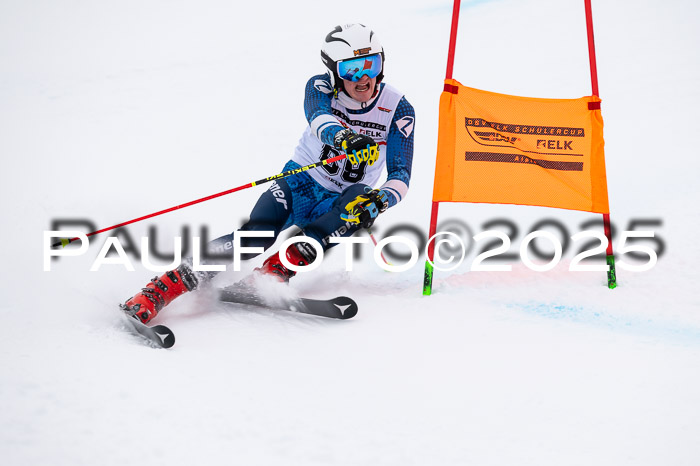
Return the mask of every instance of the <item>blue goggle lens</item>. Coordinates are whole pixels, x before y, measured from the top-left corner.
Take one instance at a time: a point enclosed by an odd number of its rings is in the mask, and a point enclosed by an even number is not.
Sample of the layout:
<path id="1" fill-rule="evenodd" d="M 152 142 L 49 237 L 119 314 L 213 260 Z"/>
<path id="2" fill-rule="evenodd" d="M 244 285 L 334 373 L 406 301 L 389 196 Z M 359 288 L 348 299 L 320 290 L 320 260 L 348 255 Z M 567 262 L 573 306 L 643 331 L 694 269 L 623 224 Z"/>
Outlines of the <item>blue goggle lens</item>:
<path id="1" fill-rule="evenodd" d="M 382 60 L 379 54 L 366 56 L 342 61 L 338 63 L 338 74 L 341 79 L 356 82 L 360 80 L 363 76 L 367 76 L 371 79 L 376 77 L 381 72 L 382 64 Z"/>

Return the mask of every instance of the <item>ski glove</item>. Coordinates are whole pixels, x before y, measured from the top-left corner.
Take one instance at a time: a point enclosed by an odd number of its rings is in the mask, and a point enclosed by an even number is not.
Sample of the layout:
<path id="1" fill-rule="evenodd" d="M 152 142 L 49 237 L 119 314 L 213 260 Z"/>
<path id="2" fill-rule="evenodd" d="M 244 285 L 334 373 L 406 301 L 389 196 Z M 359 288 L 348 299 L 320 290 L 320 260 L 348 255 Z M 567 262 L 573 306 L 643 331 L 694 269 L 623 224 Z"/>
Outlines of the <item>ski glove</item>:
<path id="1" fill-rule="evenodd" d="M 373 190 L 369 187 L 365 187 L 365 193 L 358 196 L 345 206 L 346 213 L 340 215 L 342 220 L 359 225 L 364 228 L 370 228 L 379 214 L 387 210 L 388 206 L 388 195 L 382 190 Z"/>
<path id="2" fill-rule="evenodd" d="M 354 166 L 362 162 L 366 162 L 371 166 L 376 162 L 379 156 L 379 149 L 377 143 L 370 137 L 362 134 L 358 134 L 349 129 L 345 129 L 338 132 L 334 139 L 334 143 L 337 149 L 341 149 L 347 154 L 347 158 Z"/>

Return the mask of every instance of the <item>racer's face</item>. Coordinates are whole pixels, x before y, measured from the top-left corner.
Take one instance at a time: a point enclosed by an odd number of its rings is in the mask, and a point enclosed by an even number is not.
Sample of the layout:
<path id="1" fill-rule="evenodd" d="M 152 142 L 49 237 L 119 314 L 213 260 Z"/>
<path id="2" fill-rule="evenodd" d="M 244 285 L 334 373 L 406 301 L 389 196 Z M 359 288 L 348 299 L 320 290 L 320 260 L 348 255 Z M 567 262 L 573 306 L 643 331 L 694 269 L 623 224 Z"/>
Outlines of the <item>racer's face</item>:
<path id="1" fill-rule="evenodd" d="M 345 80 L 343 80 L 343 85 L 347 94 L 356 101 L 361 102 L 366 102 L 370 100 L 374 94 L 376 85 L 376 78 L 370 78 L 365 75 L 356 82 Z"/>

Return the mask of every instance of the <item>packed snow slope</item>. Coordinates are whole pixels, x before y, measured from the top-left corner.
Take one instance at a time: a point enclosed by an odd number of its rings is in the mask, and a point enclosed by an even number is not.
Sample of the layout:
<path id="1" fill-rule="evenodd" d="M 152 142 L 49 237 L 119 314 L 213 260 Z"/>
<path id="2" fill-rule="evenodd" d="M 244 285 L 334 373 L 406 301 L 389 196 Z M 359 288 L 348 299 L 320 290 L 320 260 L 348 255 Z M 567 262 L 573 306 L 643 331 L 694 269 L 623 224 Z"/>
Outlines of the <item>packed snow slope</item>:
<path id="1" fill-rule="evenodd" d="M 293 279 L 291 292 L 312 297 L 353 296 L 361 307 L 356 319 L 340 321 L 220 304 L 204 293 L 181 297 L 156 320 L 173 328 L 178 340 L 173 350 L 153 350 L 127 332 L 115 308 L 154 276 L 135 259 L 133 272 L 113 263 L 89 271 L 109 234 L 94 236 L 86 255 L 53 260 L 50 273 L 43 270 L 43 234 L 56 220 L 88 220 L 101 228 L 279 173 L 306 125 L 302 105 L 306 79 L 323 69 L 318 52 L 323 36 L 338 23 L 363 22 L 378 31 L 386 50 L 386 81 L 403 91 L 416 110 L 416 143 L 411 190 L 406 200 L 380 217 L 374 232 L 379 240 L 394 226 L 411 225 L 427 233 L 433 183 L 438 105 L 444 74 L 452 7 L 449 1 L 262 2 L 190 1 L 56 2 L 7 0 L 0 3 L 0 191 L 3 235 L 0 274 L 0 456 L 3 465 L 219 465 L 697 465 L 700 461 L 700 301 L 698 297 L 699 161 L 697 146 L 700 73 L 696 50 L 698 5 L 690 1 L 594 1 L 593 7 L 612 220 L 618 231 L 653 229 L 656 239 L 639 242 L 660 251 L 658 263 L 647 272 L 618 271 L 619 288 L 608 290 L 603 272 L 568 272 L 568 266 L 581 245 L 570 245 L 560 264 L 549 272 L 536 273 L 514 258 L 512 272 L 471 272 L 470 266 L 482 244 L 471 248 L 464 265 L 450 272 L 436 272 L 433 296 L 421 296 L 423 258 L 407 272 L 387 273 L 373 263 L 369 244 L 352 272 L 345 272 L 342 254 L 329 254 L 319 269 Z M 591 94 L 583 0 L 464 0 L 453 76 L 465 85 L 500 93 L 537 97 L 575 98 Z M 136 243 L 153 228 L 161 251 L 172 250 L 173 237 L 197 235 L 204 226 L 211 237 L 233 231 L 245 217 L 264 187 L 250 189 L 130 226 L 127 233 Z M 515 223 L 510 252 L 517 254 L 521 240 L 541 219 L 559 220 L 570 237 L 596 215 L 534 207 L 452 204 L 441 206 L 440 219 L 466 224 L 474 236 L 496 220 Z M 234 282 L 260 263 L 262 257 L 220 277 L 219 284 Z"/>

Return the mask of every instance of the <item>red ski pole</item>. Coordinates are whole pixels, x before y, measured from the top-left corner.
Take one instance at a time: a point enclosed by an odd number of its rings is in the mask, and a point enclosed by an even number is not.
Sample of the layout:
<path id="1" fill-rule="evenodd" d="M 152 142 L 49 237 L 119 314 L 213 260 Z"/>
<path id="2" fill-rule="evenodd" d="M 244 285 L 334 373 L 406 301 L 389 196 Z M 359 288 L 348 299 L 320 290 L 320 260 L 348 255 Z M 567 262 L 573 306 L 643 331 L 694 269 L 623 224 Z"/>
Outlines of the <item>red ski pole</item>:
<path id="1" fill-rule="evenodd" d="M 190 206 L 255 186 L 303 172 L 313 168 L 339 161 L 347 157 L 345 153 L 337 156 L 301 167 L 296 169 L 290 170 L 256 181 L 215 194 L 153 213 L 124 222 L 86 234 L 87 237 L 92 236 L 147 219 Z M 69 239 L 63 239 L 51 245 L 52 247 L 65 246 L 79 239 L 78 237 Z"/>

